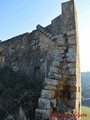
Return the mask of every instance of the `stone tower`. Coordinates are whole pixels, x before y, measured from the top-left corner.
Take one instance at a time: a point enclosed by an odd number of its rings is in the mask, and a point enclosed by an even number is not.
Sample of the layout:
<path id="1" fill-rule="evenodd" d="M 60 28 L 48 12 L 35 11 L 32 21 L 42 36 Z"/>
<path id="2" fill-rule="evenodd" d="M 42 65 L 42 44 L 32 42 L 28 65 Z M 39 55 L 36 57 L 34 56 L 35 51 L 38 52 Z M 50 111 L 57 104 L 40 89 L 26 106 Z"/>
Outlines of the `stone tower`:
<path id="1" fill-rule="evenodd" d="M 70 1 L 63 3 L 62 4 L 62 14 L 53 20 L 52 21 L 50 25 L 45 28 L 44 28 L 39 25 L 38 24 L 37 28 L 41 34 L 45 34 L 44 35 L 49 37 L 51 41 L 53 41 L 55 45 L 55 46 L 50 53 L 53 54 L 53 60 L 51 61 L 51 65 L 49 66 L 49 70 L 47 75 L 44 80 L 44 87 L 41 92 L 41 96 L 38 100 L 38 107 L 36 110 L 36 119 L 39 120 L 45 120 L 50 119 L 57 120 L 55 119 L 66 120 L 71 120 L 80 119 L 75 116 L 77 114 L 79 115 L 81 112 L 81 87 L 80 68 L 79 48 L 78 31 L 77 20 L 77 16 L 75 7 L 74 2 L 75 1 L 71 0 Z M 55 113 L 59 114 L 64 114 L 68 113 L 72 115 L 68 117 L 63 116 L 65 117 L 60 116 L 60 118 L 56 116 L 55 115 Z M 48 31 L 50 32 L 48 33 L 44 31 L 46 29 Z M 52 37 L 49 36 L 51 35 Z M 53 113 L 54 113 L 54 114 L 50 114 Z"/>

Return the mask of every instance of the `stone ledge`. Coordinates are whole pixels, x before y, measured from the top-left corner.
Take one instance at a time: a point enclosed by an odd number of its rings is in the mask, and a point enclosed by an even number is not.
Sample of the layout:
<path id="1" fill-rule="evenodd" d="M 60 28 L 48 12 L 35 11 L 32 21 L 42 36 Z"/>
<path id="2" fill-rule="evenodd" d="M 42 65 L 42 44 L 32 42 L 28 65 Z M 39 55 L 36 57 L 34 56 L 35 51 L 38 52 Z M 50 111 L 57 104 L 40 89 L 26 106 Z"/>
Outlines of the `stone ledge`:
<path id="1" fill-rule="evenodd" d="M 42 33 L 50 39 L 52 40 L 56 39 L 51 35 L 53 34 L 51 34 L 45 30 L 45 28 L 40 25 L 38 25 L 35 27 L 39 30 L 38 31 Z"/>

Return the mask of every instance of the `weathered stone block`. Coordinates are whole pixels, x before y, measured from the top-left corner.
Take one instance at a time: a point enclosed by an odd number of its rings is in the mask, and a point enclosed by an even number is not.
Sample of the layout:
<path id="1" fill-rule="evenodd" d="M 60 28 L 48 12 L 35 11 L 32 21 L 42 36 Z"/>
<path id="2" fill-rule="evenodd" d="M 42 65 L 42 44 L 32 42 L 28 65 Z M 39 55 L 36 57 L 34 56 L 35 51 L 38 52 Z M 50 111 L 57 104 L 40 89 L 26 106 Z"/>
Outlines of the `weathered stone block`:
<path id="1" fill-rule="evenodd" d="M 72 100 L 71 98 L 70 100 L 67 101 L 69 102 L 67 102 L 70 107 L 74 109 L 76 105 L 76 99 Z"/>
<path id="2" fill-rule="evenodd" d="M 52 66 L 50 68 L 50 72 L 57 73 L 59 73 L 59 68 Z"/>
<path id="3" fill-rule="evenodd" d="M 50 104 L 50 100 L 45 98 L 39 98 L 38 103 L 38 107 L 42 109 L 51 108 Z"/>
<path id="4" fill-rule="evenodd" d="M 65 81 L 61 80 L 59 82 L 60 85 L 66 85 Z"/>
<path id="5" fill-rule="evenodd" d="M 64 86 L 63 85 L 59 85 L 58 88 L 58 90 L 64 90 Z"/>
<path id="6" fill-rule="evenodd" d="M 62 68 L 62 70 L 64 70 L 68 68 L 68 65 L 63 65 Z"/>
<path id="7" fill-rule="evenodd" d="M 62 56 L 54 56 L 54 60 L 56 61 L 63 62 Z"/>
<path id="8" fill-rule="evenodd" d="M 63 34 L 56 35 L 59 36 L 57 38 L 61 40 L 63 40 L 64 37 Z"/>
<path id="9" fill-rule="evenodd" d="M 58 80 L 51 79 L 47 78 L 46 77 L 44 83 L 47 84 L 53 85 L 54 86 L 58 84 Z"/>
<path id="10" fill-rule="evenodd" d="M 76 31 L 74 30 L 70 30 L 72 31 L 67 31 L 67 36 L 74 35 L 76 34 Z"/>
<path id="11" fill-rule="evenodd" d="M 68 75 L 68 71 L 69 73 L 68 69 L 62 69 L 62 74 L 64 75 Z"/>
<path id="12" fill-rule="evenodd" d="M 62 55 L 65 53 L 63 48 L 59 49 L 57 49 L 53 51 L 54 53 L 54 57 L 58 57 L 62 56 L 63 57 Z"/>
<path id="13" fill-rule="evenodd" d="M 70 75 L 69 78 L 71 80 L 76 80 L 76 76 L 74 75 Z"/>
<path id="14" fill-rule="evenodd" d="M 53 90 L 44 90 L 44 88 L 41 92 L 41 98 L 51 98 L 55 97 L 55 91 Z"/>
<path id="15" fill-rule="evenodd" d="M 69 74 L 73 74 L 72 75 L 76 74 L 76 68 L 69 68 Z"/>
<path id="16" fill-rule="evenodd" d="M 48 119 L 50 120 L 60 120 L 56 117 L 53 117 L 53 116 Z"/>
<path id="17" fill-rule="evenodd" d="M 66 85 L 72 86 L 76 86 L 76 81 L 68 80 L 66 81 Z"/>
<path id="18" fill-rule="evenodd" d="M 62 38 L 62 41 L 60 38 L 56 40 L 56 44 L 60 46 L 65 45 L 65 39 Z"/>
<path id="19" fill-rule="evenodd" d="M 81 97 L 79 96 L 79 92 L 70 92 L 70 97 L 74 99 Z"/>
<path id="20" fill-rule="evenodd" d="M 76 49 L 74 48 L 69 48 L 68 51 L 68 53 L 66 53 L 68 63 L 69 62 L 76 62 Z"/>
<path id="21" fill-rule="evenodd" d="M 61 51 L 64 51 L 66 48 L 66 46 L 58 46 L 58 50 Z M 62 53 L 63 52 L 61 52 L 61 53 Z"/>
<path id="22" fill-rule="evenodd" d="M 76 63 L 71 63 L 67 64 L 68 66 L 69 67 L 74 67 L 75 68 L 76 67 Z"/>
<path id="23" fill-rule="evenodd" d="M 57 89 L 56 86 L 48 85 L 44 85 L 44 89 L 52 90 L 56 90 Z"/>
<path id="24" fill-rule="evenodd" d="M 52 111 L 52 109 L 36 109 L 35 112 L 35 120 L 45 120 L 49 118 L 50 114 Z"/>
<path id="25" fill-rule="evenodd" d="M 53 51 L 54 55 L 55 56 L 59 56 L 60 52 L 59 54 L 59 49 L 58 51 L 57 49 Z"/>
<path id="26" fill-rule="evenodd" d="M 58 61 L 53 61 L 52 65 L 56 67 L 60 67 L 60 62 Z"/>
<path id="27" fill-rule="evenodd" d="M 76 44 L 76 39 L 74 38 L 71 39 L 70 40 L 69 38 L 68 43 L 74 45 L 72 44 Z"/>
<path id="28" fill-rule="evenodd" d="M 51 106 L 52 108 L 56 107 L 56 99 L 55 98 L 51 98 L 50 101 Z"/>
<path id="29" fill-rule="evenodd" d="M 52 78 L 56 79 L 60 79 L 61 77 L 61 75 L 60 74 L 52 73 L 48 72 L 50 73 L 48 75 L 50 79 L 51 78 L 54 79 Z"/>
<path id="30" fill-rule="evenodd" d="M 78 87 L 72 86 L 70 86 L 69 89 L 69 91 L 72 91 L 77 92 L 78 91 Z"/>

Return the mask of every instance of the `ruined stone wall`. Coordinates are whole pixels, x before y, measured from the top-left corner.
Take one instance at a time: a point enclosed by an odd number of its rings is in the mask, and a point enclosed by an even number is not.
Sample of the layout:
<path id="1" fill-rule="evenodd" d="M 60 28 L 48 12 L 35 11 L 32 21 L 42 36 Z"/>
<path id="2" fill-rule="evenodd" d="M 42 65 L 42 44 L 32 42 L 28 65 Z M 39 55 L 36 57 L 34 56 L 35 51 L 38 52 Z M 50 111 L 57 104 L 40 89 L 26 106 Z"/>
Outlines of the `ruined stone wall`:
<path id="1" fill-rule="evenodd" d="M 0 43 L 0 65 L 2 66 L 6 65 L 12 68 L 16 71 L 21 71 L 25 73 L 29 76 L 31 80 L 35 81 L 36 80 L 42 80 L 44 84 L 43 88 L 41 92 L 41 95 L 38 101 L 38 107 L 35 111 L 35 119 L 40 120 L 45 120 L 50 118 L 50 113 L 55 112 L 60 113 L 60 112 L 73 114 L 74 113 L 80 113 L 81 103 L 81 89 L 80 72 L 79 47 L 78 36 L 78 32 L 77 21 L 76 12 L 73 0 L 61 4 L 63 5 L 62 6 L 62 14 L 51 21 L 51 24 L 45 27 L 45 28 L 40 25 L 37 25 L 36 30 L 35 30 L 31 33 L 26 33 L 22 35 L 12 38 L 6 41 Z M 74 118 L 71 116 L 68 118 L 60 118 L 60 120 L 65 120 L 63 119 L 72 120 L 77 119 L 79 118 Z M 54 118 L 57 119 L 59 118 Z"/>
<path id="2" fill-rule="evenodd" d="M 53 56 L 50 52 L 53 48 L 54 50 L 54 42 L 49 40 L 51 39 L 49 38 L 45 35 L 41 33 L 37 30 L 30 33 L 26 33 L 22 35 L 12 38 L 6 41 L 1 42 L 0 45 L 1 57 L 0 66 L 4 66 L 5 65 L 10 67 L 13 68 L 14 71 L 19 71 L 23 72 L 27 74 L 31 80 L 34 80 L 35 78 L 35 68 L 40 67 L 40 73 L 39 79 L 43 81 L 43 80 L 45 77 L 45 75 L 47 75 L 50 62 L 53 58 Z"/>
<path id="3" fill-rule="evenodd" d="M 73 0 L 70 1 L 62 4 L 62 14 L 56 18 L 52 21 L 51 25 L 47 26 L 46 29 L 46 30 L 51 31 L 51 32 L 54 36 L 53 35 L 53 40 L 55 43 L 55 48 L 52 52 L 54 58 L 50 67 L 49 70 L 47 78 L 45 78 L 44 83 L 44 88 L 41 92 L 41 96 L 38 101 L 38 107 L 36 110 L 36 119 L 41 119 L 45 120 L 49 118 L 54 120 L 58 119 L 63 120 L 75 120 L 80 118 L 74 117 L 73 118 L 73 114 L 80 114 L 81 102 L 81 87 L 80 72 L 79 47 L 77 25 L 77 21 L 75 8 Z M 63 117 L 59 118 L 54 116 L 54 118 L 50 118 L 50 113 L 54 113 L 52 112 L 56 113 L 55 112 L 59 114 L 61 113 L 65 114 L 68 113 L 72 115 L 69 117 Z"/>

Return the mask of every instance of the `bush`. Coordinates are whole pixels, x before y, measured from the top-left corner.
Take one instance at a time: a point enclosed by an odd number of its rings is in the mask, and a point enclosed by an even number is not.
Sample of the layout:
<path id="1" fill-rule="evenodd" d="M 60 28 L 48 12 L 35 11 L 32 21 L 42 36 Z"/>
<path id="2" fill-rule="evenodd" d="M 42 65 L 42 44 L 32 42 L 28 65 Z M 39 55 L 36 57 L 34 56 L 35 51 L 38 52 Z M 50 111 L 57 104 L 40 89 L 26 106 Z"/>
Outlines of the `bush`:
<path id="1" fill-rule="evenodd" d="M 37 109 L 37 102 L 40 95 L 40 93 L 42 86 L 41 82 L 39 80 L 38 82 L 39 88 L 38 86 L 36 90 L 36 84 L 32 82 L 34 81 L 29 80 L 29 79 L 26 75 L 19 72 L 20 73 L 14 72 L 11 68 L 5 67 L 1 68 L 0 69 L 0 114 L 1 114 L 2 111 L 2 115 L 0 115 L 0 116 L 0 120 L 2 120 L 8 115 L 13 115 L 17 114 L 18 115 L 19 108 L 22 107 L 23 111 L 24 109 L 26 119 L 34 120 L 33 119 L 34 115 L 34 111 L 36 107 Z M 3 118 L 3 114 L 4 112 L 4 116 Z"/>

